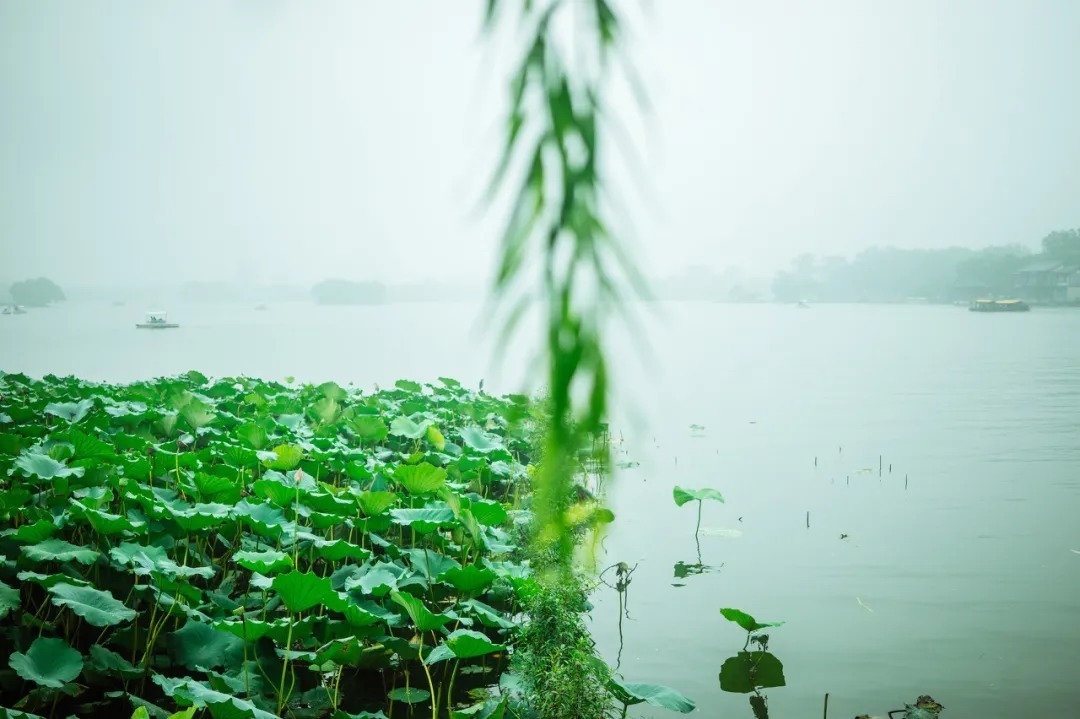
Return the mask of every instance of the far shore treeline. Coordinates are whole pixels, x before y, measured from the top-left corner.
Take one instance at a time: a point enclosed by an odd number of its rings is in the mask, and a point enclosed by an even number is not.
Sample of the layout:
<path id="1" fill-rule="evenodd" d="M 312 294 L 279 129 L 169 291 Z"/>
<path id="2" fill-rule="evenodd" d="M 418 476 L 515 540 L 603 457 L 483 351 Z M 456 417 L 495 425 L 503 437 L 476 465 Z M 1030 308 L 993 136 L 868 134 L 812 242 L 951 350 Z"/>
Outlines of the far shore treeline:
<path id="1" fill-rule="evenodd" d="M 1025 297 L 1055 304 L 1067 303 L 1080 294 L 1080 228 L 1055 231 L 1044 237 L 1037 252 L 1022 244 L 991 246 L 980 249 L 959 246 L 939 249 L 904 249 L 893 247 L 871 247 L 851 257 L 802 254 L 772 277 L 752 278 L 733 267 L 722 271 L 693 265 L 669 276 L 653 279 L 654 298 L 661 301 L 792 302 L 903 302 L 915 299 L 937 303 L 966 302 L 981 296 L 1003 297 L 1026 294 L 1017 277 L 1024 272 L 1055 271 L 1053 282 L 1076 283 L 1075 291 L 1065 295 L 1065 299 Z M 71 297 L 76 300 L 128 300 L 160 298 L 163 291 L 185 302 L 285 302 L 308 301 L 323 305 L 364 305 L 410 301 L 478 300 L 476 287 L 433 281 L 403 285 L 369 280 L 326 279 L 313 285 L 247 286 L 225 282 L 190 281 L 171 292 L 163 288 L 135 290 L 77 287 L 68 292 L 46 277 L 18 281 L 10 285 L 9 298 L 0 295 L 0 305 L 6 302 L 39 308 Z"/>

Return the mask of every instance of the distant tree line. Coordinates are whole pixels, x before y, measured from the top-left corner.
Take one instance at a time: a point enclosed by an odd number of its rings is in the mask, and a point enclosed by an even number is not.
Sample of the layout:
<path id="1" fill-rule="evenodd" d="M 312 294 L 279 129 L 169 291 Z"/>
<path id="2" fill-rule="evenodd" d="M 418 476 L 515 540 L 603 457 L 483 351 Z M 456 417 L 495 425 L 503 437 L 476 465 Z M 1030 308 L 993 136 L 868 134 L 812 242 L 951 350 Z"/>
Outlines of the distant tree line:
<path id="1" fill-rule="evenodd" d="M 337 279 L 329 279 L 316 284 L 311 291 L 312 297 L 317 304 L 334 305 L 376 304 L 386 301 L 386 288 L 382 283 L 371 281 L 362 282 Z"/>
<path id="2" fill-rule="evenodd" d="M 892 302 L 921 298 L 934 302 L 966 301 L 980 295 L 1007 296 L 1014 292 L 1017 272 L 1035 262 L 1053 261 L 1080 266 L 1080 229 L 1054 231 L 1042 240 L 1042 252 L 1034 253 L 1022 245 L 993 246 L 978 250 L 967 248 L 924 249 L 870 248 L 850 259 L 839 257 L 821 257 L 805 254 L 796 258 L 789 269 L 776 274 L 772 286 L 774 298 L 781 301 Z"/>
<path id="3" fill-rule="evenodd" d="M 53 281 L 44 277 L 16 282 L 9 287 L 9 293 L 15 305 L 23 305 L 33 307 L 44 307 L 52 303 L 66 300 L 65 295 L 61 288 Z"/>

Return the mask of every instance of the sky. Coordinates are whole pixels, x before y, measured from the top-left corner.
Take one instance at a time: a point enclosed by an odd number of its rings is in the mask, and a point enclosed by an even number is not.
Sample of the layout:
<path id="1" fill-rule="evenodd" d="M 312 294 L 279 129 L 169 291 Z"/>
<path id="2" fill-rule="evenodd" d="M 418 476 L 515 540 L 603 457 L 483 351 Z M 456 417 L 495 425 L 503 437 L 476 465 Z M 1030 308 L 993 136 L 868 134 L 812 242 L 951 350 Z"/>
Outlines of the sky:
<path id="1" fill-rule="evenodd" d="M 0 278 L 44 275 L 79 286 L 227 280 L 255 283 L 309 283 L 325 277 L 460 283 L 486 282 L 494 268 L 501 219 L 497 210 L 477 210 L 501 140 L 508 70 L 523 49 L 512 32 L 485 39 L 480 30 L 483 0 L 337 1 L 265 0 L 165 0 L 147 4 L 114 0 L 0 0 Z M 1036 243 L 1052 229 L 1080 226 L 1080 42 L 1080 4 L 1072 0 L 829 0 L 817 3 L 703 0 L 629 0 L 627 55 L 638 70 L 650 102 L 643 109 L 617 77 L 608 101 L 636 161 L 614 161 L 609 176 L 623 202 L 617 222 L 638 261 L 653 277 L 677 273 L 689 265 L 769 274 L 802 253 L 851 255 L 871 245 L 910 247 Z"/>

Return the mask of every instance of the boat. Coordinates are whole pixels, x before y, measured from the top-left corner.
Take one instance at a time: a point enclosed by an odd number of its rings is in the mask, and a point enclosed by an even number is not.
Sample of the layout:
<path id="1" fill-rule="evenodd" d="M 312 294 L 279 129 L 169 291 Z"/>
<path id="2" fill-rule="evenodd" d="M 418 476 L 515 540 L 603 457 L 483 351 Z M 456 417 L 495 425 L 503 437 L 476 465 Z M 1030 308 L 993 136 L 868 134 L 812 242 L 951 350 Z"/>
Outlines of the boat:
<path id="1" fill-rule="evenodd" d="M 805 300 L 800 300 L 796 302 L 795 306 L 798 308 L 809 308 L 809 303 Z"/>
<path id="2" fill-rule="evenodd" d="M 167 329 L 178 328 L 180 324 L 168 322 L 167 313 L 163 312 L 147 312 L 145 322 L 135 324 L 138 329 Z"/>
<path id="3" fill-rule="evenodd" d="M 253 308 L 257 311 L 264 311 L 268 310 L 268 308 L 266 304 L 260 304 Z"/>
<path id="4" fill-rule="evenodd" d="M 969 310 L 973 312 L 1026 312 L 1030 310 L 1029 305 L 1021 300 L 1017 299 L 975 299 L 970 305 Z"/>
<path id="5" fill-rule="evenodd" d="M 20 305 L 6 305 L 3 309 L 2 314 L 7 315 L 19 315 L 27 313 L 26 309 Z"/>

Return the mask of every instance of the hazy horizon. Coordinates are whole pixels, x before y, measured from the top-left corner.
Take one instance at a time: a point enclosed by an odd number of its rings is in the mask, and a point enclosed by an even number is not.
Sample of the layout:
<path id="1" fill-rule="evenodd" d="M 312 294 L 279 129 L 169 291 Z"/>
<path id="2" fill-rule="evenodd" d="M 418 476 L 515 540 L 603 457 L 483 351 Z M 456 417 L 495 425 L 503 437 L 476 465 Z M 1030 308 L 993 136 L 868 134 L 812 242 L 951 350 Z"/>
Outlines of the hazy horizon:
<path id="1" fill-rule="evenodd" d="M 310 284 L 322 278 L 377 279 L 392 285 L 437 278 L 450 284 L 486 282 L 496 254 L 501 216 L 475 212 L 501 139 L 505 75 L 522 48 L 508 36 L 487 43 L 479 31 L 483 2 L 382 4 L 326 3 L 316 12 L 299 2 L 27 3 L 0 0 L 0 126 L 7 162 L 0 166 L 0 275 L 14 279 L 47 275 L 65 287 L 222 280 L 271 284 Z M 614 114 L 627 129 L 639 161 L 612 164 L 609 175 L 632 214 L 616 221 L 633 227 L 635 257 L 657 278 L 697 266 L 767 276 L 800 253 L 850 256 L 869 246 L 928 247 L 1035 244 L 1050 231 L 1080 224 L 1080 87 L 1068 80 L 1068 68 L 1080 66 L 1080 5 L 1064 2 L 865 3 L 847 0 L 801 9 L 782 3 L 745 4 L 701 2 L 650 3 L 651 11 L 636 15 L 629 50 L 650 98 L 651 111 L 643 116 L 623 86 L 610 97 Z"/>

